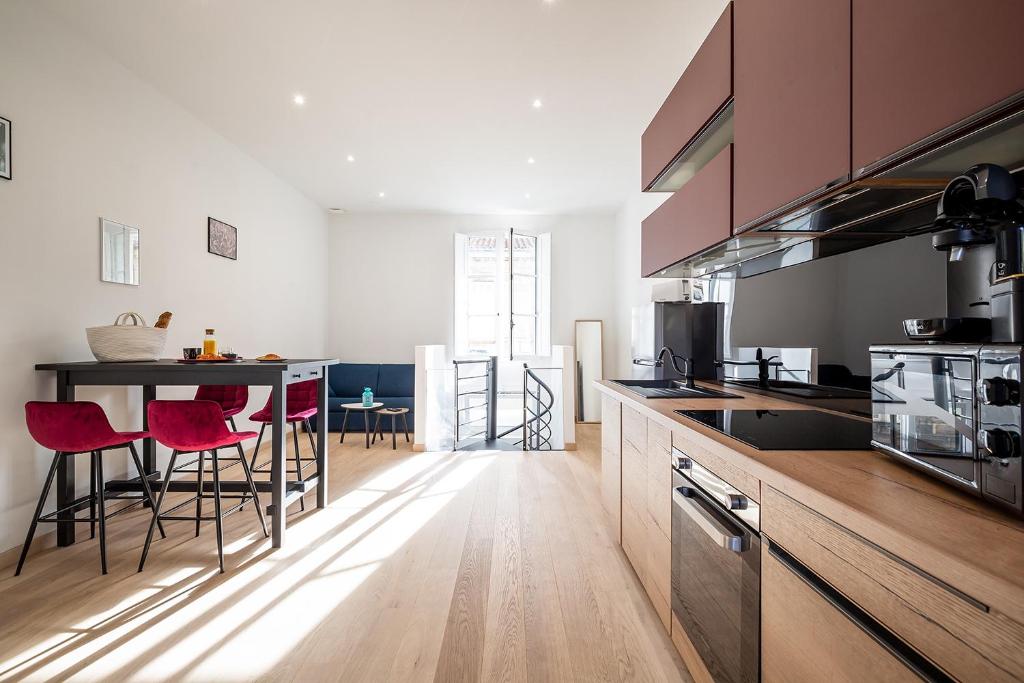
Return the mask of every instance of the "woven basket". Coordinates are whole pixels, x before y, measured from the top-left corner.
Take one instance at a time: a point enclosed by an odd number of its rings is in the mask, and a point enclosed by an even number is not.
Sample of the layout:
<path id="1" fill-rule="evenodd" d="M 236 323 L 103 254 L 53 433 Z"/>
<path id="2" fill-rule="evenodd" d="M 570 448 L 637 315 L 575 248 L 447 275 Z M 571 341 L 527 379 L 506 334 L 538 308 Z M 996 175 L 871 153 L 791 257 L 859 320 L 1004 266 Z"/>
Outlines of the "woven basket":
<path id="1" fill-rule="evenodd" d="M 90 349 L 97 360 L 104 362 L 150 361 L 159 359 L 165 346 L 167 329 L 148 327 L 141 315 L 133 312 L 126 312 L 118 316 L 113 325 L 87 328 L 86 333 Z"/>

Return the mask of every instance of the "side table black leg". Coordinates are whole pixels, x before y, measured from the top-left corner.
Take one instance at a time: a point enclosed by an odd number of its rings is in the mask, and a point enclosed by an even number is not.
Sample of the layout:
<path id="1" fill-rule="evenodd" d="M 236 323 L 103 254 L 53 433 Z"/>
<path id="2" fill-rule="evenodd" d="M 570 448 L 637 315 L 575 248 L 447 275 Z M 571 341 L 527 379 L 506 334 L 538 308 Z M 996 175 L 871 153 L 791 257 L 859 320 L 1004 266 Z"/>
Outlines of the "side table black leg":
<path id="1" fill-rule="evenodd" d="M 369 448 L 370 444 L 370 411 L 363 411 L 364 421 L 364 428 L 365 434 L 366 448 Z"/>
<path id="2" fill-rule="evenodd" d="M 349 409 L 345 409 L 345 412 L 343 418 L 343 423 L 341 428 L 341 432 L 339 444 L 343 444 L 344 442 L 345 434 L 347 426 L 347 422 L 349 417 Z"/>
<path id="3" fill-rule="evenodd" d="M 403 413 L 402 416 L 406 442 L 408 443 L 410 441 L 409 430 L 407 419 L 407 414 Z"/>
<path id="4" fill-rule="evenodd" d="M 391 426 L 393 446 L 393 450 L 397 449 L 396 429 L 397 415 L 392 414 L 391 419 Z"/>

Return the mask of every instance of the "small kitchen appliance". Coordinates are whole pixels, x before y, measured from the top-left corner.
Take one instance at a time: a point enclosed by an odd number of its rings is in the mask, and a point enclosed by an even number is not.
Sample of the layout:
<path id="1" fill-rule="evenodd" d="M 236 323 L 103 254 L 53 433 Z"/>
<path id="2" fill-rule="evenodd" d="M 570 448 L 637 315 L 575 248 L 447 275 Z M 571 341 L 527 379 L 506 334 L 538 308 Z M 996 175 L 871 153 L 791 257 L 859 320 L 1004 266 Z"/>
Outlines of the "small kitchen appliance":
<path id="1" fill-rule="evenodd" d="M 1018 514 L 1023 514 L 1024 477 L 1021 459 L 1021 434 L 1024 427 L 1020 390 L 1024 346 L 1016 344 L 905 344 L 871 347 L 872 389 L 872 446 L 920 470 Z"/>
<path id="2" fill-rule="evenodd" d="M 1024 338 L 1024 205 L 1015 177 L 1003 167 L 980 163 L 949 182 L 943 192 L 935 225 L 943 230 L 933 237 L 934 248 L 950 252 L 950 267 L 947 271 L 947 319 L 904 321 L 910 339 L 927 343 L 870 346 L 872 378 L 873 447 L 927 473 L 1018 514 L 1024 514 L 1024 480 L 1021 461 L 1021 435 L 1024 430 L 1020 391 Z"/>
<path id="3" fill-rule="evenodd" d="M 1024 206 L 1016 180 L 1007 169 L 993 164 L 977 164 L 947 183 L 939 203 L 935 227 L 942 229 L 932 237 L 934 249 L 950 253 L 947 268 L 947 317 L 904 320 L 904 329 L 908 338 L 915 341 L 983 342 L 1024 342 Z"/>

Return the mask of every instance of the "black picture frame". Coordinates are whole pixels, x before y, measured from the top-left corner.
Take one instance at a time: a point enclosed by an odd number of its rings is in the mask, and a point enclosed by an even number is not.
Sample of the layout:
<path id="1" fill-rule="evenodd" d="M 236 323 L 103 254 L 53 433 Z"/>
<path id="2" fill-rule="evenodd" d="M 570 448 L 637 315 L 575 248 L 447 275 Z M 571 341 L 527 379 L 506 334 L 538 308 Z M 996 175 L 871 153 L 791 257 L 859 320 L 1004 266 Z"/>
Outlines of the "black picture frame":
<path id="1" fill-rule="evenodd" d="M 13 134 L 11 121 L 3 117 L 0 117 L 0 178 L 8 180 L 12 180 L 12 170 L 13 160 L 12 142 Z"/>
<path id="2" fill-rule="evenodd" d="M 209 253 L 233 260 L 237 260 L 237 228 L 220 220 L 208 216 L 208 249 Z"/>

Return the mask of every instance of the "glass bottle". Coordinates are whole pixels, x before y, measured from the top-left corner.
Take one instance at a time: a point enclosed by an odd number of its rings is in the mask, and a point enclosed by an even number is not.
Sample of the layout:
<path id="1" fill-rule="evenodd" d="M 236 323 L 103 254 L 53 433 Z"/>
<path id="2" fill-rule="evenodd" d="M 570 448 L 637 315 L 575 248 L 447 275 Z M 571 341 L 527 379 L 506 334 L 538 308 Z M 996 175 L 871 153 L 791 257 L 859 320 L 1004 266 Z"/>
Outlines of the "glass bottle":
<path id="1" fill-rule="evenodd" d="M 203 341 L 203 354 L 216 355 L 217 353 L 217 342 L 214 335 L 215 331 L 212 327 L 205 330 L 205 337 Z"/>
<path id="2" fill-rule="evenodd" d="M 373 393 L 370 387 L 365 387 L 362 396 L 362 405 L 367 408 L 372 407 L 373 403 Z"/>

